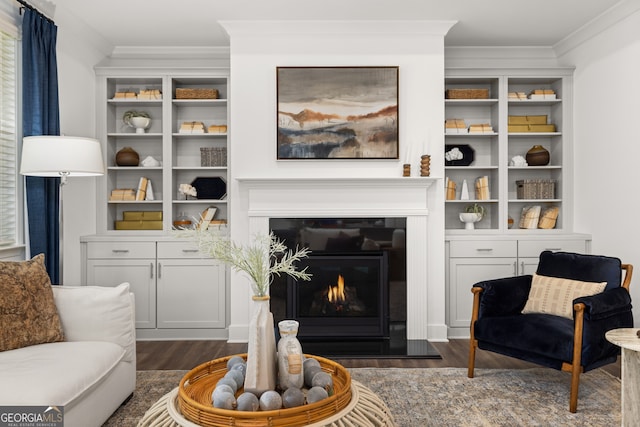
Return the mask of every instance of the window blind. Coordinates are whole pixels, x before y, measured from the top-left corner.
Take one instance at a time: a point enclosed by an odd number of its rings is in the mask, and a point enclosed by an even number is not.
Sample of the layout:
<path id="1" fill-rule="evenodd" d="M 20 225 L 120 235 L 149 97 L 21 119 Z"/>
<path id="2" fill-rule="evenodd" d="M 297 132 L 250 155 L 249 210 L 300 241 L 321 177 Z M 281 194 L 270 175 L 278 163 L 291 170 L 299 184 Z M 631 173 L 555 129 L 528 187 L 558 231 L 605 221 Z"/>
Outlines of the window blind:
<path id="1" fill-rule="evenodd" d="M 17 44 L 16 37 L 0 30 L 0 247 L 16 244 L 17 238 L 17 130 L 17 60 L 16 56 Z"/>

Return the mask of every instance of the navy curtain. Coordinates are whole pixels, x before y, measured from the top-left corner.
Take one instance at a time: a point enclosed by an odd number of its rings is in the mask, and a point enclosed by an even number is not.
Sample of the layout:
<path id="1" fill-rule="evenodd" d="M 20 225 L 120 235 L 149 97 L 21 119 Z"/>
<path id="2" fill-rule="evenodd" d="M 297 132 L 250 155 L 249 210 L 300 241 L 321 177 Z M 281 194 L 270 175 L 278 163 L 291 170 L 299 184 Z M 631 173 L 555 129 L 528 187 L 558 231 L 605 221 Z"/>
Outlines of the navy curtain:
<path id="1" fill-rule="evenodd" d="M 26 8 L 24 12 L 22 37 L 23 67 L 22 81 L 23 89 L 23 136 L 52 135 L 60 135 L 57 65 L 56 53 L 57 27 L 53 22 L 36 11 Z M 61 279 L 59 265 L 60 254 L 59 205 L 59 178 L 47 178 L 26 176 L 26 194 L 27 200 L 29 241 L 32 256 L 44 252 L 47 270 L 53 284 L 59 284 Z"/>

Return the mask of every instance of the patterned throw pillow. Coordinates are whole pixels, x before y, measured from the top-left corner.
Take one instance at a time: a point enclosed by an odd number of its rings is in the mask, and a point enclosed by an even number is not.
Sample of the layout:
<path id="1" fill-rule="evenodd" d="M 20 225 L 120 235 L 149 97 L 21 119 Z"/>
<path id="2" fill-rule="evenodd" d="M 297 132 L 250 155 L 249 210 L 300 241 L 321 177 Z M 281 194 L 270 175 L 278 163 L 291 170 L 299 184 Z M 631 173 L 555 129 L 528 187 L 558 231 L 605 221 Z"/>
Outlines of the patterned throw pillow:
<path id="1" fill-rule="evenodd" d="M 556 315 L 570 319 L 573 319 L 573 300 L 579 297 L 594 295 L 600 293 L 605 289 L 607 282 L 586 282 L 562 278 L 551 277 L 534 274 L 527 302 L 522 312 L 523 314 L 532 313 L 540 313 Z"/>
<path id="2" fill-rule="evenodd" d="M 50 279 L 44 265 L 44 254 L 39 254 L 30 260 L 18 262 L 12 261 L 0 262 L 0 351 L 10 350 L 43 343 L 63 341 L 64 337 L 60 320 L 53 296 Z"/>

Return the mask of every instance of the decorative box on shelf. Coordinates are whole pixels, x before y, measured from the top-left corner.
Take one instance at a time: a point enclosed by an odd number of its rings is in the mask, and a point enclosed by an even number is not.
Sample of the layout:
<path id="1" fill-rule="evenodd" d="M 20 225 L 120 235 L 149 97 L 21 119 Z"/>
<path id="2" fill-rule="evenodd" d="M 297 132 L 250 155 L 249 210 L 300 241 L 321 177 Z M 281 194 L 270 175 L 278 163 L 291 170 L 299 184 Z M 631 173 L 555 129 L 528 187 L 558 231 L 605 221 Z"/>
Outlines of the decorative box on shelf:
<path id="1" fill-rule="evenodd" d="M 556 180 L 544 179 L 527 179 L 525 180 L 516 180 L 517 190 L 517 199 L 555 199 L 555 186 Z"/>
<path id="2" fill-rule="evenodd" d="M 227 166 L 227 147 L 200 147 L 201 161 L 201 166 L 205 167 L 220 166 Z"/>

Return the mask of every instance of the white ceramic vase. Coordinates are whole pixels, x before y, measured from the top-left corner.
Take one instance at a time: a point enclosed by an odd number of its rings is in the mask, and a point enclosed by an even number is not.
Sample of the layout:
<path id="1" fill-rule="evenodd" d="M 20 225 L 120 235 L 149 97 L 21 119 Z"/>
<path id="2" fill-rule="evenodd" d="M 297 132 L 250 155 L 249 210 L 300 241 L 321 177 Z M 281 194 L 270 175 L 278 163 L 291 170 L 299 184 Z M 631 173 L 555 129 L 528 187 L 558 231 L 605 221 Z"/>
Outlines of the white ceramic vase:
<path id="1" fill-rule="evenodd" d="M 276 352 L 275 333 L 273 316 L 270 310 L 269 296 L 259 297 L 253 295 L 254 307 L 254 312 L 249 325 L 249 337 L 247 359 L 247 366 L 244 385 L 244 390 L 252 393 L 259 397 L 263 392 L 276 389 Z"/>

